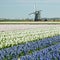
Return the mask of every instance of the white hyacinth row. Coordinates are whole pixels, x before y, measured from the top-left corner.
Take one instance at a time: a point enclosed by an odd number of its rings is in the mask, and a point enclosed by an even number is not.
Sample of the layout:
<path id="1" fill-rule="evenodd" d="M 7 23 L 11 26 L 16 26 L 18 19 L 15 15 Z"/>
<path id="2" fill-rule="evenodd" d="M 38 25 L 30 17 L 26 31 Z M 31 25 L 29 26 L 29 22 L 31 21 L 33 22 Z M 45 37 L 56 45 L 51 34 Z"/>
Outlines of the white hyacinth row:
<path id="1" fill-rule="evenodd" d="M 38 40 L 40 40 L 44 38 L 51 37 L 58 35 L 60 35 L 60 28 L 56 27 L 51 27 L 47 28 L 40 28 L 36 29 L 24 30 L 15 31 L 11 31 L 3 32 L 5 31 L 0 32 L 0 49 L 10 47 L 16 45 L 17 45 L 20 44 L 18 45 L 25 43 L 32 41 L 32 42 Z"/>

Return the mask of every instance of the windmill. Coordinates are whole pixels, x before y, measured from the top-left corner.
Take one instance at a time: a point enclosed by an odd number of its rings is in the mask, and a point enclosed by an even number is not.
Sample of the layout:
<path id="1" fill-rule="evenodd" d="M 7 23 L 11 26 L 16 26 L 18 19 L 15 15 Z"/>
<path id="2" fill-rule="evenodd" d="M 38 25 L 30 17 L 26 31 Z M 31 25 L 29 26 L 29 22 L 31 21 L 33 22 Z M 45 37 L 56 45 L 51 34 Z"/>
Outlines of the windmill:
<path id="1" fill-rule="evenodd" d="M 36 10 L 36 3 L 34 7 L 35 7 L 35 12 L 28 14 L 30 15 L 34 14 L 35 16 L 34 21 L 38 21 L 41 20 L 41 11 L 43 10 Z"/>
<path id="2" fill-rule="evenodd" d="M 29 14 L 29 15 L 34 14 L 35 16 L 34 21 L 38 21 L 41 20 L 41 10 L 37 11 L 34 12 Z"/>

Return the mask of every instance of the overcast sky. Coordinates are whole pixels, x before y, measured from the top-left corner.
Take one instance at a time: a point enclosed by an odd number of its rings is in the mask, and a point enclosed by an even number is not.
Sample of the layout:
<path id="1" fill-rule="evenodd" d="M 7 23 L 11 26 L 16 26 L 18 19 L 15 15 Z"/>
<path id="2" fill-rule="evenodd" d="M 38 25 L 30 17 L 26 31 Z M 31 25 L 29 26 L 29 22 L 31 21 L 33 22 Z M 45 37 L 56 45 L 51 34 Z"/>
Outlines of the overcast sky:
<path id="1" fill-rule="evenodd" d="M 35 11 L 34 5 L 36 4 L 36 10 L 42 10 L 41 15 L 41 17 L 48 17 L 46 18 L 55 17 L 60 17 L 60 0 L 0 0 L 0 18 L 14 18 L 18 19 L 23 18 L 34 18 L 34 15 L 29 15 L 27 14 L 31 13 Z"/>

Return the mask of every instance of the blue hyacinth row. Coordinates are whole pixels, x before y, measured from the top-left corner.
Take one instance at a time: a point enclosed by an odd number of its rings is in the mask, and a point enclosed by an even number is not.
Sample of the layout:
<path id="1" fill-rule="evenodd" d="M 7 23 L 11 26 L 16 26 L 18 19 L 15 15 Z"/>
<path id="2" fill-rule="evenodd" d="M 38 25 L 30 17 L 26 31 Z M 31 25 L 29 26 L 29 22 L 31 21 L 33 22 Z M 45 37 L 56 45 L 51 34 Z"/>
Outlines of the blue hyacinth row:
<path id="1" fill-rule="evenodd" d="M 20 57 L 20 60 L 60 60 L 60 44 L 56 44 L 58 45 L 54 45 L 44 49 L 39 51 L 35 51 L 32 55 L 28 55 Z"/>
<path id="2" fill-rule="evenodd" d="M 13 47 L 0 50 L 0 60 L 2 60 L 6 58 L 8 59 L 12 59 L 13 57 L 17 59 L 16 57 L 18 57 L 18 55 L 22 56 L 20 55 L 23 51 L 24 55 L 27 55 L 28 53 L 28 51 L 33 50 L 33 51 L 37 49 L 38 48 L 42 49 L 43 48 L 48 46 L 48 47 L 52 45 L 54 45 L 54 43 L 59 43 L 60 41 L 60 36 L 56 36 L 52 38 L 45 38 L 45 39 L 33 42 L 30 42 L 23 45 L 13 46 Z"/>

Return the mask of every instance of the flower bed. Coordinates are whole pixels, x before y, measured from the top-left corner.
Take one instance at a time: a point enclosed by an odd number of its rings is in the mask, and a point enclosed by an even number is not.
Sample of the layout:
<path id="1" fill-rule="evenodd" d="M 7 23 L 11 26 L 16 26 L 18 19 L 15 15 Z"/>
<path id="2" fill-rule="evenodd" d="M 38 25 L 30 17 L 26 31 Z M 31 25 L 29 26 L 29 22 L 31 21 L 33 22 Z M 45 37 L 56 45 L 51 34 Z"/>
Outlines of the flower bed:
<path id="1" fill-rule="evenodd" d="M 60 43 L 60 36 L 54 36 L 56 37 L 48 38 L 47 38 L 33 42 L 31 42 L 21 45 L 15 46 L 8 48 L 7 48 L 0 50 L 0 57 L 2 60 L 5 59 L 12 59 L 16 57 L 16 58 L 19 57 L 32 54 L 34 51 L 38 51 L 42 49 L 46 48 L 53 45 Z"/>
<path id="2" fill-rule="evenodd" d="M 18 58 L 22 58 L 20 59 L 23 60 L 25 58 L 27 57 L 25 56 L 29 56 L 29 58 L 26 59 L 29 60 L 30 57 L 30 56 L 34 55 L 35 56 L 35 52 L 37 52 L 39 51 L 39 52 L 45 49 L 46 48 L 48 48 L 53 45 L 54 47 L 57 43 L 57 45 L 60 44 L 60 28 L 55 27 L 53 28 L 50 27 L 47 29 L 43 28 L 45 29 L 41 28 L 37 29 L 25 30 L 21 31 L 23 30 L 17 31 L 11 31 L 3 32 L 5 31 L 0 32 L 0 60 L 12 60 L 16 59 L 17 60 Z M 43 58 L 44 60 L 45 55 Z M 53 50 L 54 54 L 55 54 L 55 53 Z M 36 54 L 37 55 L 39 54 L 36 53 Z"/>
<path id="3" fill-rule="evenodd" d="M 31 55 L 22 56 L 20 59 L 21 60 L 60 60 L 60 42 L 59 44 L 51 46 L 40 51 L 36 51 Z"/>
<path id="4" fill-rule="evenodd" d="M 18 45 L 23 44 L 28 42 L 32 42 L 38 40 L 40 40 L 46 38 L 55 36 L 60 35 L 60 28 L 54 27 L 55 28 L 51 27 L 53 28 L 49 27 L 48 29 L 44 28 L 34 29 L 29 30 L 25 30 L 21 31 L 23 30 L 18 31 L 14 31 L 2 32 L 4 31 L 0 32 L 0 49 L 5 48 L 6 48 Z"/>

